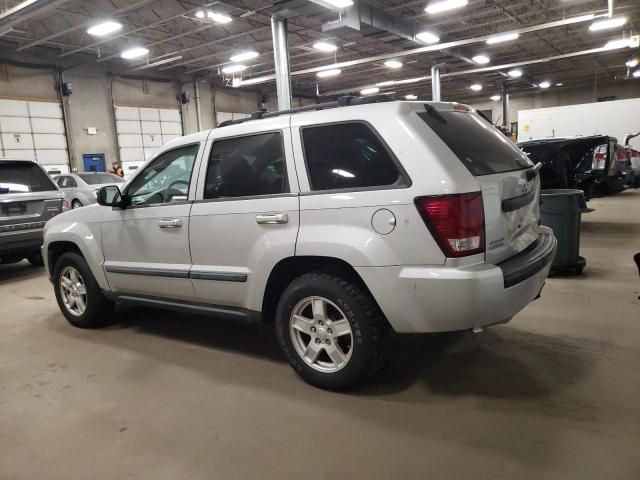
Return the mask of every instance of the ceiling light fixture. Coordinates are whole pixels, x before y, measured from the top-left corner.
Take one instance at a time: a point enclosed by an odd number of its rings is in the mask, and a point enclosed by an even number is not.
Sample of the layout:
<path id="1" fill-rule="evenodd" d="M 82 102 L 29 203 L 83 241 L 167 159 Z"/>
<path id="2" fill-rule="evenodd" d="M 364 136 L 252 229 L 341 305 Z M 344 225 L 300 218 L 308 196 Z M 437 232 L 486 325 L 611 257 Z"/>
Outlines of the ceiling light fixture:
<path id="1" fill-rule="evenodd" d="M 377 87 L 369 87 L 371 88 L 366 88 L 361 90 L 360 93 L 362 95 L 369 95 L 374 94 L 379 92 L 381 90 Z"/>
<path id="2" fill-rule="evenodd" d="M 555 84 L 557 85 L 555 86 L 563 86 L 564 84 L 565 83 L 559 82 Z"/>
<path id="3" fill-rule="evenodd" d="M 486 40 L 486 43 L 490 45 L 516 40 L 520 37 L 519 33 L 515 32 L 508 32 L 502 34 L 496 35 Z"/>
<path id="4" fill-rule="evenodd" d="M 473 91 L 477 92 L 482 90 L 482 88 L 483 88 L 481 84 L 475 83 L 477 84 L 472 84 L 469 88 Z"/>
<path id="5" fill-rule="evenodd" d="M 628 67 L 631 68 L 632 68 L 636 67 L 639 63 L 639 62 L 638 58 L 634 58 L 629 60 L 624 64 Z"/>
<path id="6" fill-rule="evenodd" d="M 121 58 L 126 59 L 134 59 L 148 54 L 149 52 L 150 51 L 146 48 L 142 47 L 134 47 L 129 49 L 122 52 L 121 54 Z"/>
<path id="7" fill-rule="evenodd" d="M 97 37 L 108 35 L 117 31 L 121 29 L 123 25 L 118 22 L 109 20 L 92 26 L 87 30 L 87 34 L 94 36 L 99 36 Z"/>
<path id="8" fill-rule="evenodd" d="M 380 87 L 392 86 L 393 85 L 397 82 L 393 80 L 388 80 L 390 81 L 386 81 L 380 82 L 375 84 L 375 86 Z"/>
<path id="9" fill-rule="evenodd" d="M 595 31 L 599 31 L 616 28 L 623 26 L 627 21 L 627 17 L 616 17 L 612 18 L 608 18 L 596 21 L 590 25 L 589 30 L 593 32 Z"/>
<path id="10" fill-rule="evenodd" d="M 417 34 L 416 35 L 416 40 L 417 40 L 424 43 L 430 44 L 434 44 L 439 42 L 440 41 L 440 37 L 434 33 L 428 31 L 424 31 Z"/>
<path id="11" fill-rule="evenodd" d="M 384 64 L 386 67 L 394 69 L 398 69 L 402 67 L 403 65 L 402 61 L 391 59 L 386 61 L 385 60 Z"/>
<path id="12" fill-rule="evenodd" d="M 482 65 L 490 63 L 490 59 L 487 55 L 481 54 L 477 55 L 476 55 L 471 59 L 476 63 Z"/>
<path id="13" fill-rule="evenodd" d="M 548 81 L 543 81 L 538 84 L 538 85 L 540 88 L 545 89 L 549 88 L 551 85 L 552 84 Z"/>
<path id="14" fill-rule="evenodd" d="M 466 6 L 468 4 L 468 0 L 442 0 L 440 1 L 431 2 L 425 9 L 426 12 L 430 14 L 434 14 Z"/>
<path id="15" fill-rule="evenodd" d="M 204 10 L 200 10 L 195 13 L 195 16 L 200 19 L 204 19 L 206 16 L 206 12 Z"/>
<path id="16" fill-rule="evenodd" d="M 322 78 L 326 78 L 336 76 L 340 74 L 342 70 L 338 69 L 327 69 L 329 70 L 325 70 L 317 72 L 317 77 Z"/>
<path id="17" fill-rule="evenodd" d="M 313 48 L 325 52 L 332 52 L 336 51 L 338 47 L 334 44 L 330 42 L 326 41 L 319 41 L 313 44 Z"/>
<path id="18" fill-rule="evenodd" d="M 417 100 L 418 97 L 416 95 L 412 94 L 407 94 L 405 97 L 406 100 Z"/>
<path id="19" fill-rule="evenodd" d="M 249 68 L 245 65 L 239 64 L 231 64 L 222 68 L 222 73 L 229 74 L 238 73 L 243 71 Z"/>
<path id="20" fill-rule="evenodd" d="M 233 62 L 241 62 L 253 59 L 259 56 L 258 52 L 253 50 L 249 50 L 249 51 L 240 52 L 236 54 L 231 56 L 230 59 Z"/>
<path id="21" fill-rule="evenodd" d="M 635 70 L 632 74 L 633 77 L 636 78 L 640 78 L 640 69 L 636 69 L 638 70 Z"/>
<path id="22" fill-rule="evenodd" d="M 207 11 L 207 18 L 211 20 L 216 23 L 224 24 L 229 23 L 232 21 L 232 17 L 228 15 L 222 13 L 211 11 Z"/>
<path id="23" fill-rule="evenodd" d="M 513 69 L 509 71 L 508 72 L 509 77 L 514 78 L 518 78 L 522 77 L 523 73 L 521 69 Z"/>
<path id="24" fill-rule="evenodd" d="M 604 49 L 607 50 L 612 50 L 624 48 L 631 48 L 637 46 L 633 38 L 624 38 L 620 39 L 611 40 L 605 44 Z"/>
<path id="25" fill-rule="evenodd" d="M 490 97 L 492 101 L 498 101 L 502 99 L 501 95 L 494 95 Z"/>

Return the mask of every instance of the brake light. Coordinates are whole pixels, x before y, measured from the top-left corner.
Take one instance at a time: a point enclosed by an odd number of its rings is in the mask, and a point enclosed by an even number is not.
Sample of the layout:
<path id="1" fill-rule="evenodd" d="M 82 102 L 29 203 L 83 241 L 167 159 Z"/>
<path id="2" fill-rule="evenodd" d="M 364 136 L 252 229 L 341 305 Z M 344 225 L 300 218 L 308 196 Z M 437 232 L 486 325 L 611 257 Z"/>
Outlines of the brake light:
<path id="1" fill-rule="evenodd" d="M 482 195 L 480 191 L 472 193 L 419 197 L 415 199 L 416 206 L 424 221 L 446 256 L 451 257 L 462 257 L 484 252 L 485 238 L 484 213 Z"/>
<path id="2" fill-rule="evenodd" d="M 592 170 L 603 170 L 606 168 L 607 156 L 607 144 L 603 144 L 596 147 L 594 151 L 592 165 Z"/>
<path id="3" fill-rule="evenodd" d="M 63 198 L 62 201 L 62 212 L 64 212 L 70 209 L 70 205 L 67 199 L 65 198 Z"/>

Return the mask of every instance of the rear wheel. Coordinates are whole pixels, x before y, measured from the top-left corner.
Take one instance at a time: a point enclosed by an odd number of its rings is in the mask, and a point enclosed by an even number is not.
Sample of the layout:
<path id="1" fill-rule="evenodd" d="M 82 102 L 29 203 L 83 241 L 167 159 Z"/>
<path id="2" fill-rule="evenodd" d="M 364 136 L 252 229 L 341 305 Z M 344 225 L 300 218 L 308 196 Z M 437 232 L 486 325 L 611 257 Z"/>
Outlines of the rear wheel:
<path id="1" fill-rule="evenodd" d="M 72 201 L 72 209 L 74 209 L 82 207 L 84 205 L 78 200 L 76 199 Z"/>
<path id="2" fill-rule="evenodd" d="M 312 272 L 295 279 L 287 288 L 280 299 L 276 314 L 276 329 L 282 351 L 296 372 L 307 382 L 317 387 L 336 390 L 350 389 L 373 375 L 383 363 L 388 331 L 388 325 L 372 298 L 353 281 L 330 273 Z"/>
<path id="3" fill-rule="evenodd" d="M 81 328 L 96 328 L 104 325 L 112 319 L 115 304 L 105 297 L 90 270 L 84 258 L 76 253 L 69 252 L 62 255 L 56 262 L 53 275 L 54 290 L 58 304 L 63 314 L 72 325 Z"/>

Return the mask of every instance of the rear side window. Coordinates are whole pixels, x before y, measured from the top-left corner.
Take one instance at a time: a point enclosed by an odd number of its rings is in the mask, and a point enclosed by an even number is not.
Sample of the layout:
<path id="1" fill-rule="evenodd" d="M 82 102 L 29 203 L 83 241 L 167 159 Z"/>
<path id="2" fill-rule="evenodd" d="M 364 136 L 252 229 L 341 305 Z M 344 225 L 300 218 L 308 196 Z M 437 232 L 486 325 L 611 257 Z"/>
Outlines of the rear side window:
<path id="1" fill-rule="evenodd" d="M 286 160 L 284 151 L 282 134 L 278 132 L 269 133 L 224 139 L 215 141 L 212 148 L 206 177 L 204 198 L 209 199 L 225 197 L 235 197 L 254 196 L 285 193 L 289 192 L 286 169 Z"/>
<path id="2" fill-rule="evenodd" d="M 403 177 L 390 152 L 369 126 L 363 123 L 354 122 L 302 128 L 302 137 L 306 162 L 312 191 L 361 188 L 405 185 Z"/>
<path id="3" fill-rule="evenodd" d="M 533 165 L 522 152 L 500 131 L 478 115 L 470 112 L 436 110 L 431 106 L 427 111 L 418 113 L 418 115 L 445 143 L 456 155 L 474 176 L 488 175 L 523 169 Z"/>
<path id="4" fill-rule="evenodd" d="M 7 193 L 22 193 L 51 191 L 56 190 L 54 183 L 47 174 L 43 172 L 39 166 L 30 162 L 22 162 L 0 161 L 0 194 Z"/>

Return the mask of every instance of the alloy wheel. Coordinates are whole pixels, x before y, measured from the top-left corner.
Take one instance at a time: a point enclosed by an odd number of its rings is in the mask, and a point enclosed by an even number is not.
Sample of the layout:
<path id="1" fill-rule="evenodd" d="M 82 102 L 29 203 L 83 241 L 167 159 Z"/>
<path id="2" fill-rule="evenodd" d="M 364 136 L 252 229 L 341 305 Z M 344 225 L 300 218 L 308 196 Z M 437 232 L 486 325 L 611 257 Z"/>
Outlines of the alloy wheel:
<path id="1" fill-rule="evenodd" d="M 76 316 L 80 316 L 85 312 L 87 303 L 87 296 L 86 287 L 83 279 L 77 269 L 72 266 L 67 266 L 61 271 L 59 282 L 59 287 L 63 303 L 68 312 Z"/>

